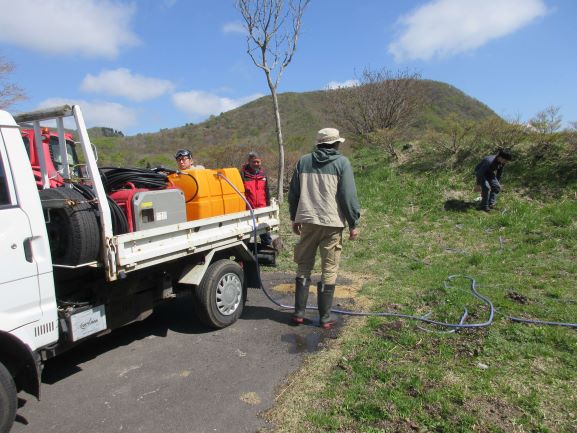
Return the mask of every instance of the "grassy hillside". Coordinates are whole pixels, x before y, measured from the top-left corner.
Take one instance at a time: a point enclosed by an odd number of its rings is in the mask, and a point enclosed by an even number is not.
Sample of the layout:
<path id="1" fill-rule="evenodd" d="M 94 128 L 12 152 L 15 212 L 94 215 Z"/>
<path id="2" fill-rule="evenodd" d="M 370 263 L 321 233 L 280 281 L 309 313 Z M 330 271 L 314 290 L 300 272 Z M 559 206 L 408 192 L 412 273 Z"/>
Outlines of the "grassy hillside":
<path id="1" fill-rule="evenodd" d="M 495 212 L 487 214 L 476 210 L 472 175 L 463 171 L 443 170 L 415 171 L 409 166 L 393 166 L 373 154 L 359 150 L 353 160 L 362 210 L 359 240 L 344 243 L 341 274 L 356 276 L 362 286 L 351 307 L 356 310 L 404 314 L 457 324 L 467 310 L 466 324 L 488 324 L 477 328 L 453 330 L 397 317 L 350 318 L 343 337 L 333 342 L 330 348 L 313 357 L 280 395 L 277 406 L 268 414 L 282 432 L 540 432 L 563 433 L 577 431 L 577 328 L 513 322 L 511 317 L 554 322 L 577 323 L 577 296 L 574 285 L 577 278 L 577 225 L 576 176 L 567 183 L 540 184 L 544 193 L 538 198 L 516 178 L 525 164 L 515 161 L 504 176 L 505 187 Z M 281 270 L 294 271 L 291 254 L 295 238 L 286 224 L 283 235 L 287 249 L 282 255 Z M 495 310 L 492 320 L 490 306 L 472 294 L 472 279 L 461 277 L 448 281 L 454 275 L 467 276 L 475 280 L 478 292 L 490 300 Z M 556 168 L 549 166 L 541 174 L 552 179 Z M 352 302 L 340 299 L 341 306 Z"/>
<path id="2" fill-rule="evenodd" d="M 173 165 L 172 156 L 177 148 L 190 148 L 198 161 L 208 166 L 225 165 L 238 165 L 244 160 L 247 150 L 256 149 L 268 156 L 268 160 L 273 161 L 276 156 L 276 137 L 271 96 L 266 96 L 235 109 L 211 118 L 199 124 L 188 124 L 178 128 L 164 129 L 156 133 L 140 134 L 129 137 L 92 137 L 99 150 L 101 163 L 105 165 L 139 165 Z M 339 126 L 331 107 L 330 98 L 327 91 L 304 93 L 284 93 L 279 96 L 279 101 L 285 145 L 290 160 L 291 153 L 297 155 L 310 149 L 317 130 L 328 125 Z M 463 120 L 478 120 L 496 115 L 489 108 L 448 84 L 423 79 L 420 83 L 423 108 L 415 124 L 414 130 L 423 133 L 426 129 L 442 127 L 450 113 Z"/>
<path id="3" fill-rule="evenodd" d="M 477 121 L 496 115 L 489 107 L 452 86 L 446 83 L 431 81 L 423 81 L 423 96 L 426 102 L 422 112 L 413 128 L 423 130 L 428 128 L 441 129 L 446 125 L 446 119 L 452 114 L 456 114 L 458 119 Z"/>

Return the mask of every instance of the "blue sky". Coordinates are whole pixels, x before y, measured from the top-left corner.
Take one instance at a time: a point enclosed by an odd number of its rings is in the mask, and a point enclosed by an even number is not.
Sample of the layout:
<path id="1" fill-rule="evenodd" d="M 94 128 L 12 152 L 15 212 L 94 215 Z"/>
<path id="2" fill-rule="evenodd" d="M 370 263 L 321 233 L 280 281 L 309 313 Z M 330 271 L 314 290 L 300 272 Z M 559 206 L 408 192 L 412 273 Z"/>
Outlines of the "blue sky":
<path id="1" fill-rule="evenodd" d="M 255 67 L 247 52 L 241 17 L 232 0 L 0 0 L 0 56 L 17 67 L 9 79 L 25 90 L 29 98 L 11 109 L 16 112 L 65 103 L 79 103 L 89 126 L 110 126 L 130 135 L 199 122 L 269 93 L 263 72 Z M 549 106 L 558 106 L 565 124 L 577 121 L 577 1 L 568 0 L 312 0 L 305 12 L 297 52 L 281 78 L 279 92 L 304 92 L 353 83 L 365 68 L 416 71 L 423 78 L 446 82 L 484 103 L 505 118 L 526 121 Z"/>

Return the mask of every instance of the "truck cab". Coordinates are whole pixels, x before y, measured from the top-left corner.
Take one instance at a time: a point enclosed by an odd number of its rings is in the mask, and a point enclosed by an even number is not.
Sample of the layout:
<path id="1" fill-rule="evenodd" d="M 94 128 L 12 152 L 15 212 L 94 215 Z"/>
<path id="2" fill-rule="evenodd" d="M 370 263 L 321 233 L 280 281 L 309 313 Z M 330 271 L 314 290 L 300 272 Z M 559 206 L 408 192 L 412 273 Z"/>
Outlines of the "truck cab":
<path id="1" fill-rule="evenodd" d="M 46 228 L 36 186 L 33 180 L 33 173 L 24 148 L 15 148 L 21 141 L 20 132 L 12 117 L 0 111 L 0 225 L 2 229 L 0 243 L 0 296 L 2 307 L 0 311 L 0 351 L 3 355 L 0 364 L 0 383 L 4 384 L 4 390 L 0 389 L 0 402 L 2 406 L 0 418 L 0 431 L 5 432 L 6 425 L 12 421 L 5 418 L 16 405 L 15 395 L 10 395 L 11 390 L 22 389 L 35 395 L 39 394 L 39 366 L 37 350 L 58 340 L 57 313 L 52 264 Z"/>
<path id="2" fill-rule="evenodd" d="M 33 128 L 24 128 L 20 131 L 24 145 L 26 149 L 35 178 L 38 186 L 42 188 L 42 172 L 41 168 L 43 163 L 46 169 L 51 188 L 64 185 L 65 170 L 74 175 L 80 176 L 80 162 L 76 148 L 76 144 L 71 133 L 65 132 L 62 140 L 65 144 L 65 153 L 64 158 L 67 163 L 63 163 L 63 154 L 58 133 L 47 127 L 41 127 L 38 136 Z M 36 141 L 41 141 L 42 147 L 36 145 Z"/>

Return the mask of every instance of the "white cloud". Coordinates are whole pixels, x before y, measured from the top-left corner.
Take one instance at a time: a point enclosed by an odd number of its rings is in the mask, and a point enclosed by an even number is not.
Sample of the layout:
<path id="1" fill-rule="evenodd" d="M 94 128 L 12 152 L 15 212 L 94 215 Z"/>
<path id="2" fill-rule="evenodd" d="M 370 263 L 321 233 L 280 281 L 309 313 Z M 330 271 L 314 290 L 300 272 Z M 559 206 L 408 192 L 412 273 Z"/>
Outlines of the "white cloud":
<path id="1" fill-rule="evenodd" d="M 329 90 L 337 89 L 341 88 L 354 87 L 360 85 L 359 81 L 355 79 L 350 79 L 352 80 L 347 80 L 343 82 L 331 81 L 327 84 L 326 88 Z"/>
<path id="2" fill-rule="evenodd" d="M 192 90 L 193 91 L 175 93 L 172 97 L 172 101 L 177 108 L 188 115 L 196 121 L 211 115 L 217 115 L 223 112 L 231 110 L 251 101 L 263 96 L 262 94 L 254 94 L 243 98 L 233 99 L 219 96 L 208 92 Z"/>
<path id="3" fill-rule="evenodd" d="M 51 98 L 41 102 L 36 109 L 52 107 L 63 105 L 71 105 L 75 104 L 80 106 L 87 127 L 101 126 L 110 127 L 121 131 L 136 125 L 137 119 L 135 111 L 127 107 L 117 103 L 107 102 L 91 102 L 80 100 L 73 100 L 61 98 Z M 67 122 L 66 125 L 68 128 L 71 124 Z"/>
<path id="4" fill-rule="evenodd" d="M 134 101 L 143 101 L 153 99 L 158 97 L 173 90 L 173 86 L 170 81 L 155 78 L 145 77 L 141 75 L 131 73 L 131 71 L 125 68 L 120 68 L 115 70 L 107 70 L 103 71 L 97 76 L 89 74 L 85 77 L 81 85 L 81 90 L 89 92 L 99 92 L 115 96 L 122 96 Z"/>
<path id="5" fill-rule="evenodd" d="M 79 54 L 91 57 L 100 57 L 115 58 L 122 47 L 134 46 L 139 43 L 138 37 L 132 32 L 130 28 L 135 9 L 134 5 L 108 0 L 20 0 L 16 1 L 2 1 L 2 12 L 0 16 L 0 42 L 8 43 L 45 53 L 58 54 Z"/>
<path id="6" fill-rule="evenodd" d="M 543 16 L 548 12 L 544 0 L 434 0 L 415 10 L 410 14 L 401 18 L 398 23 L 403 27 L 402 33 L 398 39 L 389 45 L 389 51 L 397 61 L 421 59 L 426 60 L 436 57 L 445 57 L 475 49 L 494 39 L 505 36 L 518 30 L 538 17 Z"/>
<path id="7" fill-rule="evenodd" d="M 225 33 L 242 33 L 242 34 L 246 33 L 246 31 L 242 23 L 238 22 L 231 22 L 223 25 L 222 31 Z"/>

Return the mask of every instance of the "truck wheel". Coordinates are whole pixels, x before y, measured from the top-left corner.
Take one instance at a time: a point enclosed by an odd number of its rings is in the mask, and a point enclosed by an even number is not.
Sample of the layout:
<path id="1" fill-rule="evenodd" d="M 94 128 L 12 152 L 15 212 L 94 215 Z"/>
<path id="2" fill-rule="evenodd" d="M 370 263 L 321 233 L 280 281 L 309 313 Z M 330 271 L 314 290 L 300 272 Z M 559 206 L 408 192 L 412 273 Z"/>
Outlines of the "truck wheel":
<path id="1" fill-rule="evenodd" d="M 12 377 L 10 373 L 2 363 L 0 363 L 0 433 L 8 433 L 12 426 L 16 415 L 17 407 L 17 391 Z"/>
<path id="2" fill-rule="evenodd" d="M 63 187 L 59 188 L 52 188 L 38 191 L 44 208 L 49 208 L 50 214 L 50 221 L 46 224 L 53 262 L 56 264 L 74 266 L 96 260 L 100 249 L 100 232 L 95 210 L 81 193 L 73 189 Z"/>
<path id="3" fill-rule="evenodd" d="M 213 328 L 221 329 L 232 324 L 241 316 L 245 301 L 244 274 L 242 269 L 239 264 L 231 260 L 225 259 L 216 261 L 209 266 L 199 285 L 196 288 L 194 294 L 194 303 L 196 312 L 201 322 Z"/>

